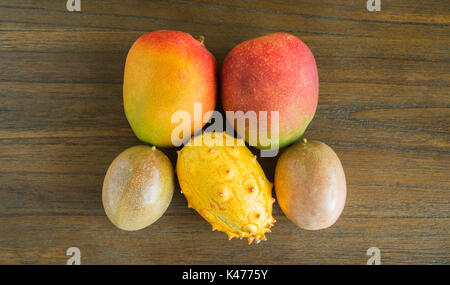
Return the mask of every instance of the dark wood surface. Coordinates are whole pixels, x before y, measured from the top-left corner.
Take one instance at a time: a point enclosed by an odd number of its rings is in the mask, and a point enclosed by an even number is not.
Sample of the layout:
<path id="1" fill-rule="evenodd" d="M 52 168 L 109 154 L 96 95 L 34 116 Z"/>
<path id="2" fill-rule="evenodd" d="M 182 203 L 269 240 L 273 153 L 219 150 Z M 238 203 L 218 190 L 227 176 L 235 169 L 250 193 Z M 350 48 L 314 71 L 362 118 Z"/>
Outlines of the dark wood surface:
<path id="1" fill-rule="evenodd" d="M 381 249 L 381 264 L 450 264 L 450 258 L 450 75 L 450 1 L 382 0 L 382 11 L 369 13 L 365 1 L 347 0 L 263 1 L 105 1 L 81 0 L 82 11 L 70 13 L 66 9 L 66 0 L 17 1 L 1 0 L 0 5 L 0 264 L 66 264 L 66 249 L 73 246 L 81 248 L 81 264 L 366 264 L 368 257 L 365 251 L 372 246 Z M 306 134 L 307 138 L 320 140 L 332 146 L 342 160 L 348 183 L 348 199 L 342 216 L 332 228 L 320 231 L 307 231 L 294 227 L 275 204 L 274 215 L 278 222 L 266 242 L 249 246 L 242 240 L 227 241 L 225 234 L 211 231 L 211 226 L 190 208 L 178 188 L 168 210 L 163 217 L 150 227 L 136 232 L 125 232 L 115 228 L 105 216 L 101 201 L 101 190 L 104 174 L 112 159 L 126 148 L 140 143 L 133 134 L 124 116 L 122 102 L 122 80 L 125 57 L 132 42 L 146 32 L 160 29 L 172 29 L 205 36 L 207 48 L 215 55 L 220 65 L 227 52 L 235 45 L 245 40 L 276 31 L 291 32 L 309 45 L 316 57 L 320 80 L 319 108 Z M 272 182 L 276 159 L 259 159 Z M 164 152 L 176 163 L 175 150 L 168 149 Z"/>

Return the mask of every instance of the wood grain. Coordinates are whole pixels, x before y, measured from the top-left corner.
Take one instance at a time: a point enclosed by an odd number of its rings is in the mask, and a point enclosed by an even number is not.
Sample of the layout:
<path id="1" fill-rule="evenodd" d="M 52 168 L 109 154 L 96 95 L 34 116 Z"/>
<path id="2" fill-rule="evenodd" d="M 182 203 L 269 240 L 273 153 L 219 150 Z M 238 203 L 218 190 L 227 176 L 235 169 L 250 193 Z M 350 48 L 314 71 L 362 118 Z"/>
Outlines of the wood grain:
<path id="1" fill-rule="evenodd" d="M 22 1 L 4 0 L 0 6 L 0 264 L 65 264 L 67 247 L 76 246 L 82 250 L 82 264 L 366 264 L 366 250 L 373 246 L 380 247 L 383 264 L 450 264 L 450 87 L 450 32 L 450 3 L 446 1 L 382 1 L 382 12 L 368 13 L 364 1 L 329 0 L 281 1 L 194 0 L 188 1 L 82 1 L 82 12 L 67 13 L 64 0 Z M 274 215 L 278 221 L 267 242 L 251 246 L 240 240 L 227 241 L 223 233 L 211 232 L 209 224 L 187 206 L 178 188 L 166 214 L 151 227 L 131 233 L 118 230 L 106 219 L 101 202 L 101 187 L 106 169 L 115 156 L 126 148 L 140 143 L 133 134 L 123 113 L 122 98 L 122 77 L 126 54 L 133 41 L 146 32 L 159 29 L 174 29 L 205 36 L 207 48 L 215 55 L 220 66 L 227 52 L 239 42 L 275 31 L 290 32 L 305 41 L 315 54 L 319 70 L 320 84 L 319 106 L 315 118 L 305 134 L 307 138 L 321 140 L 333 147 L 342 160 L 348 181 L 348 200 L 342 216 L 332 228 L 321 231 L 302 231 L 287 220 L 275 203 Z M 269 179 L 273 180 L 276 158 L 259 159 Z M 176 162 L 175 149 L 163 149 L 172 162 Z"/>

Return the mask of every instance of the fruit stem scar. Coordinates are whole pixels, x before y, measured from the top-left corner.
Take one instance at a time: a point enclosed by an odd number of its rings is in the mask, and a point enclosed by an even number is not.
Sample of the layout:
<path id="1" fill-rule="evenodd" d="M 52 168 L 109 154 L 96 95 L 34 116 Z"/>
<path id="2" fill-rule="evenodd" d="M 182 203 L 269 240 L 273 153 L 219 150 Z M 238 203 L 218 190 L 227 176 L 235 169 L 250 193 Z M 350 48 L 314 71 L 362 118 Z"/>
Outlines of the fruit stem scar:
<path id="1" fill-rule="evenodd" d="M 203 47 L 204 46 L 206 45 L 204 45 L 205 37 L 201 35 L 200 35 L 197 39 Z"/>

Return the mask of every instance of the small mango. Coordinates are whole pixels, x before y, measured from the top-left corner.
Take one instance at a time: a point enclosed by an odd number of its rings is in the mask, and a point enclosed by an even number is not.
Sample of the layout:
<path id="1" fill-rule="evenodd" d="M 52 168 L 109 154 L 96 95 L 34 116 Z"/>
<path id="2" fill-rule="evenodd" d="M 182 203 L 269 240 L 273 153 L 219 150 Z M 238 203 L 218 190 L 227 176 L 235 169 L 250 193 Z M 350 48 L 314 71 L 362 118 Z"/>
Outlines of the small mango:
<path id="1" fill-rule="evenodd" d="M 235 238 L 247 238 L 249 243 L 266 240 L 265 233 L 269 232 L 275 221 L 272 215 L 272 204 L 276 201 L 272 196 L 272 185 L 266 177 L 255 156 L 249 150 L 242 141 L 223 133 L 206 133 L 193 138 L 178 154 L 176 169 L 180 186 L 188 202 L 188 207 L 195 209 L 202 217 L 212 225 L 212 229 L 225 232 L 229 239 Z M 222 144 L 216 144 L 221 140 Z"/>

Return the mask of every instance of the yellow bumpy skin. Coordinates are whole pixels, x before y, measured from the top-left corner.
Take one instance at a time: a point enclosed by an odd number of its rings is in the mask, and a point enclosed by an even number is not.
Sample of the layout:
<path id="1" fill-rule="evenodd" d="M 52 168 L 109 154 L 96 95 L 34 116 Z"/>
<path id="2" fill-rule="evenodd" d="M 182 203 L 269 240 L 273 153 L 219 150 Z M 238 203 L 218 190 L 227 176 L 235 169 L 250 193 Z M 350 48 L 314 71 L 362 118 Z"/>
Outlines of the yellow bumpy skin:
<path id="1" fill-rule="evenodd" d="M 272 205 L 275 201 L 271 193 L 272 185 L 266 177 L 256 158 L 242 142 L 224 133 L 206 133 L 196 137 L 178 153 L 178 158 L 176 167 L 178 179 L 183 193 L 188 201 L 188 206 L 193 208 L 206 220 L 211 224 L 213 229 L 225 232 L 229 239 L 235 238 L 248 238 L 248 242 L 266 240 L 265 233 L 269 232 L 275 221 L 272 215 Z M 224 143 L 220 146 L 214 145 L 218 140 Z M 227 139 L 229 144 L 224 145 Z"/>

